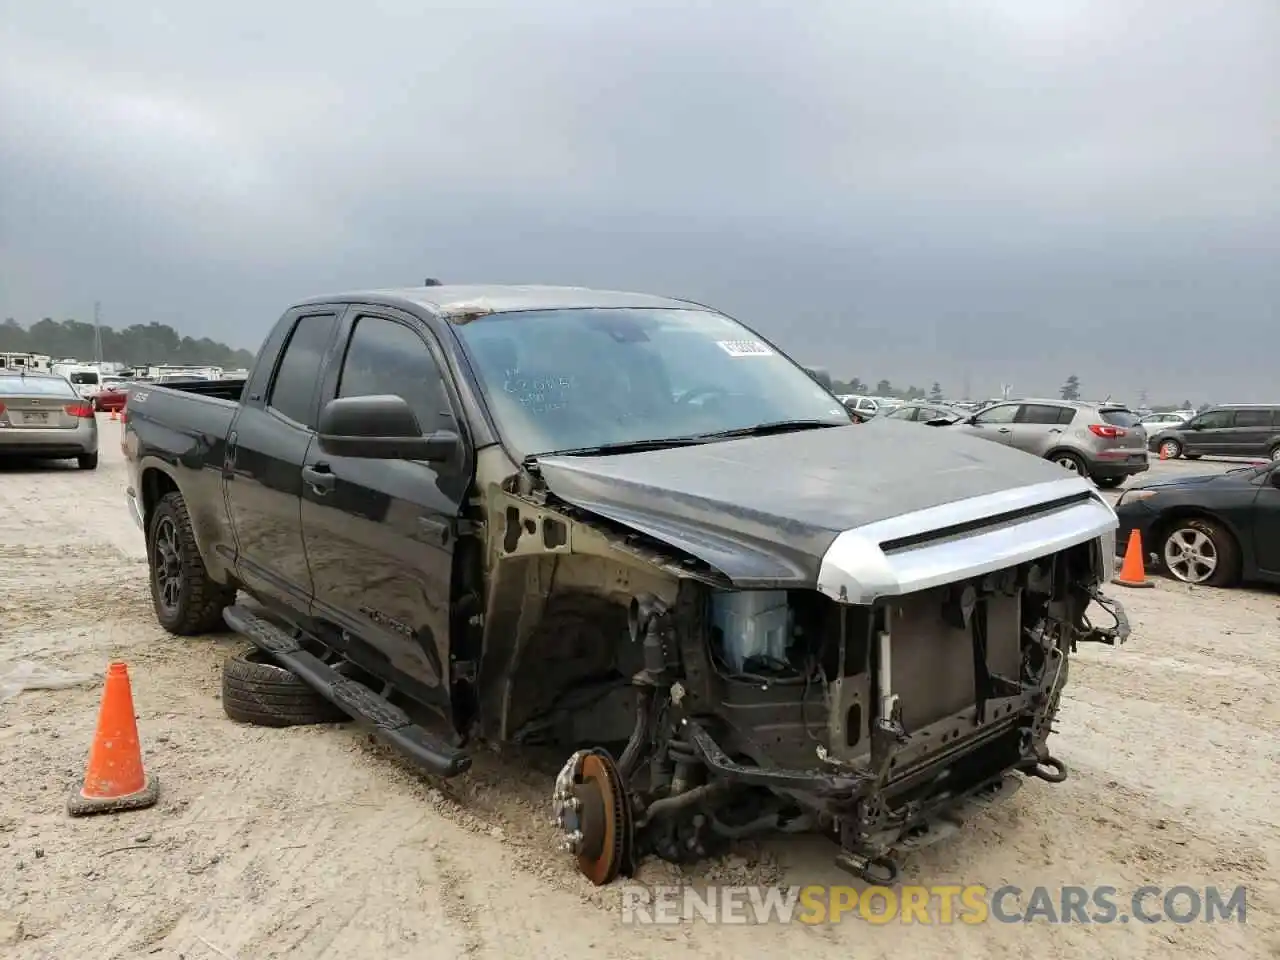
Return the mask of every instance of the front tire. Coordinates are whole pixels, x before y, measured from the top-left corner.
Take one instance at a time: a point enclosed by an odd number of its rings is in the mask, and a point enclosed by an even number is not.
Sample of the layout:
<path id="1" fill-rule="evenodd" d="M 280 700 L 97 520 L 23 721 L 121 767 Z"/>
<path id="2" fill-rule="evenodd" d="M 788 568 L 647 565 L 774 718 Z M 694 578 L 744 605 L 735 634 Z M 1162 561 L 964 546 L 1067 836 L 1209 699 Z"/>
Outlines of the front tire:
<path id="1" fill-rule="evenodd" d="M 1218 522 L 1200 518 L 1189 518 L 1175 521 L 1166 529 L 1161 545 L 1160 554 L 1165 570 L 1175 579 L 1187 584 L 1220 587 L 1231 586 L 1239 580 L 1241 569 L 1241 551 L 1232 533 Z"/>
<path id="2" fill-rule="evenodd" d="M 1179 441 L 1172 439 L 1162 440 L 1159 446 L 1159 454 L 1164 459 L 1177 459 L 1183 455 L 1183 447 Z"/>
<path id="3" fill-rule="evenodd" d="M 148 527 L 148 558 L 152 599 L 157 620 L 167 632 L 181 637 L 215 632 L 223 626 L 222 609 L 234 601 L 235 589 L 210 579 L 196 541 L 182 493 L 175 491 L 163 496 L 152 513 Z"/>
<path id="4" fill-rule="evenodd" d="M 1070 473 L 1080 476 L 1087 476 L 1087 470 L 1082 458 L 1068 451 L 1058 451 L 1048 455 L 1050 460 Z"/>

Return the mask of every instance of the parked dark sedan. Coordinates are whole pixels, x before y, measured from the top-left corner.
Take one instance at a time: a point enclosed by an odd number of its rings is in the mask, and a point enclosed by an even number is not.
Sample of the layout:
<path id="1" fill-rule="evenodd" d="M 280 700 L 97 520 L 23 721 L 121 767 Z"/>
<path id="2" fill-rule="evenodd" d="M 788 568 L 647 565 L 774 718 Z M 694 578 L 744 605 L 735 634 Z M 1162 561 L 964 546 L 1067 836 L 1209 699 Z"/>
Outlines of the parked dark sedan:
<path id="1" fill-rule="evenodd" d="M 1140 532 L 1145 549 L 1170 576 L 1185 583 L 1227 587 L 1243 580 L 1280 583 L 1280 462 L 1236 468 L 1223 474 L 1186 477 L 1150 483 L 1123 492 L 1115 508 L 1120 521 L 1116 549 L 1122 553 L 1133 530 Z"/>

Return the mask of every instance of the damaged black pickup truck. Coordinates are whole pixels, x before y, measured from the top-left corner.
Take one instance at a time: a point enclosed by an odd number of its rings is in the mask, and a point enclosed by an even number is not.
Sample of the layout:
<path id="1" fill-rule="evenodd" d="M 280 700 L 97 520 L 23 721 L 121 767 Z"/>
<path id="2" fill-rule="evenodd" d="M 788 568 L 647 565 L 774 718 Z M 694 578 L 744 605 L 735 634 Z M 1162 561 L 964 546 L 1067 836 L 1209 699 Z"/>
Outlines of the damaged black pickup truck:
<path id="1" fill-rule="evenodd" d="M 825 387 L 754 331 L 706 305 L 649 296 L 572 288 L 435 286 L 319 298 L 289 308 L 269 335 L 247 380 L 134 389 L 122 441 L 130 464 L 128 499 L 146 538 L 157 619 L 171 634 L 202 634 L 226 624 L 252 642 L 253 651 L 227 663 L 235 677 L 257 676 L 264 711 L 316 698 L 316 716 L 354 717 L 437 776 L 464 774 L 477 740 L 559 748 L 567 758 L 549 801 L 566 850 L 595 884 L 628 874 L 641 856 L 694 860 L 741 836 L 818 831 L 836 840 L 841 866 L 872 882 L 893 882 L 903 852 L 953 831 L 962 808 L 1004 797 L 1028 775 L 1059 783 L 1067 772 L 1046 745 L 1077 642 L 1119 643 L 1129 632 L 1120 606 L 1099 592 L 1114 570 L 1116 516 L 1088 482 L 1034 456 L 972 438 L 880 420 L 859 427 Z M 1089 608 L 1110 611 L 1114 627 L 1091 626 Z"/>

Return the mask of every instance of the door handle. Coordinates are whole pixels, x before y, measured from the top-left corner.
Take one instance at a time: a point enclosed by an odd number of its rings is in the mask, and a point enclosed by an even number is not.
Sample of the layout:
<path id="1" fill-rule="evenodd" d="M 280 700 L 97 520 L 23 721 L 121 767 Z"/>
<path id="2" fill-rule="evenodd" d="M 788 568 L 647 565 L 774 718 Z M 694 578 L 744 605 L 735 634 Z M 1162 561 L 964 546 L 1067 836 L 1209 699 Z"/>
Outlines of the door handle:
<path id="1" fill-rule="evenodd" d="M 311 466 L 304 466 L 301 471 L 304 481 L 308 483 L 316 495 L 323 496 L 333 489 L 336 483 L 336 478 L 328 464 L 318 463 Z"/>
<path id="2" fill-rule="evenodd" d="M 1053 428 L 1049 431 L 1050 433 L 1059 434 L 1063 431 L 1059 428 Z"/>
<path id="3" fill-rule="evenodd" d="M 999 428 L 998 432 L 1003 433 L 1009 433 L 1011 432 L 1010 428 L 1004 427 L 1000 428 Z"/>

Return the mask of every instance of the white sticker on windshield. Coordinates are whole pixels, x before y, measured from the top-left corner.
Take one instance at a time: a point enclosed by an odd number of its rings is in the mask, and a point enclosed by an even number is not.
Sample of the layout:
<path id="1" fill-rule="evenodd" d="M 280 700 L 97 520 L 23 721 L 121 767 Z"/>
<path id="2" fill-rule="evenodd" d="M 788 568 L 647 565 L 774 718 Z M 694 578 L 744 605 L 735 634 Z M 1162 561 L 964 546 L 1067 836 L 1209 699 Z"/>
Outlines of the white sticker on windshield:
<path id="1" fill-rule="evenodd" d="M 756 340 L 730 340 L 728 341 L 717 341 L 718 345 L 728 354 L 733 357 L 772 356 L 774 352 L 765 344 Z"/>

